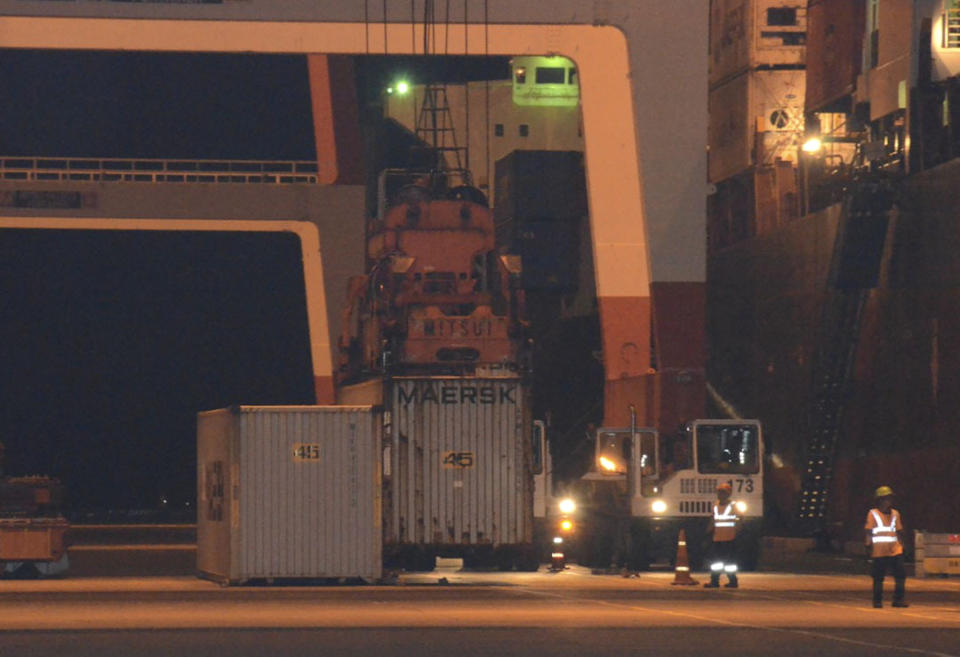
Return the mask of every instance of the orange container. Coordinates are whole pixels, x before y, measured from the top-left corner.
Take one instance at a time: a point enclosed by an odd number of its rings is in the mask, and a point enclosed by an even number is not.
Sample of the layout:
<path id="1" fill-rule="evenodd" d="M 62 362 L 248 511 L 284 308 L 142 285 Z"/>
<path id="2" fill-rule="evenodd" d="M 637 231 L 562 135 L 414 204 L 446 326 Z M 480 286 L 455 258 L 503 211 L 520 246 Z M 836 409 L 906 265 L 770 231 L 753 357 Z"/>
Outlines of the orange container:
<path id="1" fill-rule="evenodd" d="M 14 519 L 0 520 L 0 561 L 57 561 L 62 557 L 65 551 L 68 523 L 62 518 L 55 519 Z"/>

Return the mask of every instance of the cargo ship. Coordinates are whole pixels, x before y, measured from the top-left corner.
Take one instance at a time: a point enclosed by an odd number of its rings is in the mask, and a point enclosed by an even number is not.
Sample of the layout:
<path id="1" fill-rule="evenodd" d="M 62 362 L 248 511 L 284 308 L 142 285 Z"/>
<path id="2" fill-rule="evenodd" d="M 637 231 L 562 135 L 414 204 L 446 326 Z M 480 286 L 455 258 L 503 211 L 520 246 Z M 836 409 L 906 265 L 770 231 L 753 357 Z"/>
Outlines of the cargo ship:
<path id="1" fill-rule="evenodd" d="M 772 154 L 760 120 L 742 131 L 746 142 L 733 149 L 733 130 L 713 121 L 723 113 L 712 105 L 711 166 L 716 193 L 710 198 L 708 276 L 709 379 L 716 399 L 744 414 L 762 418 L 768 443 L 768 532 L 811 533 L 836 542 L 858 540 L 876 487 L 891 485 L 908 529 L 955 532 L 960 499 L 960 418 L 955 401 L 960 390 L 955 357 L 960 321 L 953 309 L 960 294 L 960 268 L 955 254 L 960 241 L 958 181 L 960 44 L 954 30 L 960 23 L 954 3 L 812 2 L 804 13 L 787 16 L 782 3 L 757 1 L 748 4 L 759 33 L 769 33 L 776 22 L 802 26 L 806 51 L 796 68 L 805 68 L 804 121 L 792 128 L 791 149 Z M 731 82 L 730 70 L 754 78 L 785 68 L 767 61 L 759 36 L 737 52 L 744 53 L 740 69 L 725 60 L 719 32 L 743 18 L 731 2 L 715 2 L 711 63 L 718 75 L 711 80 L 711 101 Z M 758 107 L 744 94 L 738 113 L 750 118 L 785 117 L 770 106 Z M 746 153 L 742 168 L 730 164 L 737 152 Z"/>

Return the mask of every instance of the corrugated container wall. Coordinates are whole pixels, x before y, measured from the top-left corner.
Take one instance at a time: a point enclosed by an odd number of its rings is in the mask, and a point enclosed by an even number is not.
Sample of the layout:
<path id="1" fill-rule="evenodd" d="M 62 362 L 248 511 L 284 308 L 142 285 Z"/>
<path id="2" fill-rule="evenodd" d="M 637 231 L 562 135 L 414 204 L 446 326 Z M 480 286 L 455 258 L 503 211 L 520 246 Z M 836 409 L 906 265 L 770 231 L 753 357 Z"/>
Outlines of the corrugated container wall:
<path id="1" fill-rule="evenodd" d="M 865 27 L 865 11 L 866 3 L 847 0 L 817 0 L 810 2 L 808 10 L 808 46 L 806 66 L 807 71 L 805 105 L 807 112 L 823 111 L 834 106 L 837 111 L 852 111 L 851 96 L 856 86 L 857 77 L 860 72 L 863 59 L 862 47 Z"/>
<path id="2" fill-rule="evenodd" d="M 394 379 L 391 394 L 392 403 L 391 506 L 385 529 L 386 541 L 402 544 L 463 545 L 489 544 L 494 546 L 532 543 L 532 485 L 528 391 L 519 379 L 450 379 Z"/>
<path id="3" fill-rule="evenodd" d="M 515 150 L 495 163 L 496 193 L 493 206 L 498 228 L 498 243 L 508 242 L 519 229 L 517 224 L 527 220 L 557 220 L 578 219 L 588 214 L 583 153 L 576 151 Z M 507 235 L 500 234 L 501 225 L 508 231 Z"/>
<path id="4" fill-rule="evenodd" d="M 805 73 L 802 69 L 748 71 L 711 90 L 709 97 L 710 119 L 709 181 L 720 182 L 753 166 L 773 166 L 779 160 L 796 162 L 798 145 L 804 130 L 803 104 L 805 83 Z"/>
<path id="5" fill-rule="evenodd" d="M 864 63 L 862 75 L 857 84 L 856 102 L 869 102 L 871 120 L 875 120 L 898 110 L 905 110 L 908 103 L 909 90 L 914 86 L 914 68 L 917 55 L 914 51 L 914 34 L 915 4 L 912 0 L 877 0 L 872 13 L 868 7 L 866 31 L 863 41 Z"/>
<path id="6" fill-rule="evenodd" d="M 384 478 L 384 544 L 445 547 L 530 545 L 532 541 L 532 429 L 528 386 L 519 378 L 406 377 L 355 385 L 341 391 L 341 400 L 386 400 L 388 428 L 385 433 Z"/>
<path id="7" fill-rule="evenodd" d="M 198 574 L 226 583 L 242 583 L 251 579 L 380 578 L 382 570 L 381 476 L 379 465 L 382 417 L 370 407 L 273 406 L 269 407 L 240 406 L 198 414 Z"/>
<path id="8" fill-rule="evenodd" d="M 494 207 L 497 247 L 521 255 L 523 267 L 521 277 L 523 289 L 574 290 L 578 282 L 580 226 L 588 215 L 585 172 L 582 152 L 565 151 L 517 150 L 497 161 L 495 166 L 496 192 Z"/>
<path id="9" fill-rule="evenodd" d="M 800 217 L 800 200 L 796 171 L 792 163 L 783 161 L 767 167 L 754 167 L 725 181 L 708 200 L 708 243 L 711 253 L 745 239 L 771 232 Z"/>
<path id="10" fill-rule="evenodd" d="M 805 59 L 807 4 L 806 0 L 711 0 L 710 64 L 709 83 L 711 88 L 748 70 L 763 68 L 802 67 Z"/>

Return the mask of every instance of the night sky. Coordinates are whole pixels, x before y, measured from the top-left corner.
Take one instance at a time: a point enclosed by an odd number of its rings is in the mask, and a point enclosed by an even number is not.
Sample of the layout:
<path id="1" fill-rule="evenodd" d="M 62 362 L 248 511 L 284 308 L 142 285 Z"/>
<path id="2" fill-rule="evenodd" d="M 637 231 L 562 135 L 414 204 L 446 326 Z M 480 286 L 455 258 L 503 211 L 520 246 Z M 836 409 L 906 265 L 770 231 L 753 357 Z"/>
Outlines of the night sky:
<path id="1" fill-rule="evenodd" d="M 134 508 L 145 509 L 186 507 L 195 497 L 195 412 L 234 404 L 313 403 L 312 378 L 299 241 L 291 234 L 53 231 L 4 230 L 0 232 L 0 317 L 0 400 L 0 421 L 9 474 L 55 474 L 65 482 L 73 511 Z"/>
<path id="2" fill-rule="evenodd" d="M 312 384 L 299 244 L 287 235 L 4 230 L 0 232 L 0 439 L 6 446 L 6 474 L 51 474 L 65 482 L 70 519 L 103 519 L 105 511 L 150 510 L 163 512 L 148 519 L 188 519 L 195 499 L 195 412 L 235 404 L 312 404 Z M 315 159 L 306 59 L 295 56 L 18 51 L 0 50 L 0 156 L 51 156 L 198 159 Z M 384 86 L 400 76 L 413 81 L 504 78 L 510 74 L 506 58 L 364 58 L 357 58 L 358 100 L 369 111 Z"/>

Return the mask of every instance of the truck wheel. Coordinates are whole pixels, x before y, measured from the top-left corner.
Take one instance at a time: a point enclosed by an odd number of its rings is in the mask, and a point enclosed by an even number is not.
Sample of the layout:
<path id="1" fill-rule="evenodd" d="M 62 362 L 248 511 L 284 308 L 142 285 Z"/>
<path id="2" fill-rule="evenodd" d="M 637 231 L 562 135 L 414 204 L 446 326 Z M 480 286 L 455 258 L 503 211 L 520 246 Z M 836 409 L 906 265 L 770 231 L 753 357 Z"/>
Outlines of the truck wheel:
<path id="1" fill-rule="evenodd" d="M 540 564 L 536 548 L 531 546 L 531 547 L 523 549 L 516 559 L 517 566 L 517 570 L 523 572 L 536 572 L 539 568 Z"/>
<path id="2" fill-rule="evenodd" d="M 382 560 L 384 570 L 389 571 L 397 571 L 405 569 L 406 563 L 405 555 L 401 551 L 394 547 L 390 548 L 386 547 L 383 550 Z"/>
<path id="3" fill-rule="evenodd" d="M 583 531 L 578 542 L 578 563 L 588 568 L 601 569 L 609 569 L 614 555 L 614 536 L 615 524 L 607 518 L 598 518 L 587 524 L 583 524 Z"/>
<path id="4" fill-rule="evenodd" d="M 635 522 L 630 525 L 629 545 L 630 549 L 627 566 L 628 570 L 639 571 L 644 571 L 649 570 L 650 564 L 650 532 L 648 527 L 643 523 Z"/>
<path id="5" fill-rule="evenodd" d="M 510 548 L 497 548 L 494 553 L 494 559 L 498 570 L 506 572 L 507 571 L 512 571 L 514 567 L 515 556 L 514 551 Z"/>
<path id="6" fill-rule="evenodd" d="M 418 550 L 415 554 L 413 561 L 413 566 L 414 570 L 422 572 L 430 572 L 436 569 L 436 556 L 433 552 L 425 550 Z"/>
<path id="7" fill-rule="evenodd" d="M 476 570 L 489 570 L 494 562 L 492 551 L 488 546 L 478 546 L 467 552 L 463 556 L 463 564 L 465 569 Z"/>
<path id="8" fill-rule="evenodd" d="M 399 553 L 394 555 L 391 559 L 385 561 L 385 565 L 389 568 L 401 568 L 407 572 L 429 572 L 435 570 L 435 555 L 431 552 L 423 548 L 411 546 Z"/>

